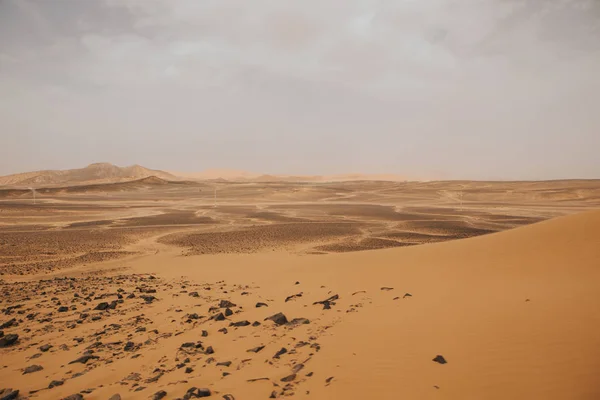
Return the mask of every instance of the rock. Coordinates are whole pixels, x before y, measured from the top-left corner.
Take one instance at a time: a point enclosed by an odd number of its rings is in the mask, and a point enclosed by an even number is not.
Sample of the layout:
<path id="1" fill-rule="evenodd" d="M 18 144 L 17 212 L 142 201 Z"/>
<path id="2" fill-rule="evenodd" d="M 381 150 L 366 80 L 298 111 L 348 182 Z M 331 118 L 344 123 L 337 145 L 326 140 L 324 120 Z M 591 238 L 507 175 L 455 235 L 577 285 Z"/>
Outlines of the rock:
<path id="1" fill-rule="evenodd" d="M 225 312 L 225 316 L 229 316 L 233 315 L 233 311 L 229 308 L 226 308 Z"/>
<path id="2" fill-rule="evenodd" d="M 296 294 L 288 296 L 287 298 L 286 296 L 285 302 L 287 302 L 296 298 L 304 296 L 303 295 L 302 291 L 301 293 Z"/>
<path id="3" fill-rule="evenodd" d="M 230 326 L 238 327 L 242 327 L 247 326 L 251 324 L 249 321 L 245 320 L 244 321 L 240 321 L 232 323 L 230 323 Z"/>
<path id="4" fill-rule="evenodd" d="M 228 332 L 227 328 L 222 328 L 218 330 L 218 332 L 222 332 L 223 334 L 227 334 Z"/>
<path id="5" fill-rule="evenodd" d="M 269 397 L 269 398 L 273 398 L 273 399 L 277 398 L 278 393 L 276 392 L 278 391 L 272 391 L 270 396 Z"/>
<path id="6" fill-rule="evenodd" d="M 412 297 L 412 294 L 411 294 L 407 292 L 407 293 L 404 294 L 402 298 L 411 297 Z"/>
<path id="7" fill-rule="evenodd" d="M 192 387 L 187 391 L 183 398 L 184 400 L 188 400 L 193 398 L 197 398 L 210 397 L 212 394 L 210 390 L 205 388 L 200 388 Z"/>
<path id="8" fill-rule="evenodd" d="M 286 317 L 283 313 L 280 312 L 264 319 L 266 320 L 270 320 L 276 323 L 275 324 L 279 325 L 283 325 L 287 323 L 288 323 L 288 321 Z"/>
<path id="9" fill-rule="evenodd" d="M 155 300 L 157 300 L 158 299 L 154 296 L 148 295 L 141 295 L 143 296 L 139 296 L 147 303 L 145 304 L 149 304 L 151 303 Z"/>
<path id="10" fill-rule="evenodd" d="M 447 362 L 445 358 L 441 355 L 437 355 L 432 361 L 436 362 L 440 364 L 446 364 Z"/>
<path id="11" fill-rule="evenodd" d="M 310 320 L 309 320 L 306 318 L 295 318 L 288 324 L 293 325 L 310 324 Z"/>
<path id="12" fill-rule="evenodd" d="M 286 353 L 287 353 L 287 349 L 286 348 L 282 348 L 272 357 L 275 358 L 280 358 L 280 356 Z"/>
<path id="13" fill-rule="evenodd" d="M 82 400 L 84 399 L 83 395 L 79 394 L 74 394 L 66 397 L 61 400 Z"/>
<path id="14" fill-rule="evenodd" d="M 203 337 L 207 337 L 208 335 L 208 331 L 204 330 L 202 330 L 202 332 L 201 336 Z"/>
<path id="15" fill-rule="evenodd" d="M 39 365 L 33 365 L 26 367 L 23 371 L 23 375 L 37 372 L 43 370 L 43 367 Z"/>
<path id="16" fill-rule="evenodd" d="M 322 305 L 334 303 L 333 302 L 339 299 L 339 295 L 337 294 L 321 301 L 314 302 L 313 305 L 322 304 Z"/>
<path id="17" fill-rule="evenodd" d="M 193 372 L 194 371 L 192 367 L 188 367 L 185 369 L 185 373 L 188 374 Z"/>
<path id="18" fill-rule="evenodd" d="M 221 300 L 219 304 L 219 308 L 225 308 L 236 307 L 236 304 L 233 303 L 227 300 Z"/>
<path id="19" fill-rule="evenodd" d="M 192 342 L 187 342 L 183 343 L 180 347 L 181 348 L 192 348 L 196 346 L 196 343 Z"/>
<path id="20" fill-rule="evenodd" d="M 58 386 L 62 386 L 64 384 L 64 380 L 54 380 L 52 381 L 51 381 L 48 387 L 48 389 L 51 389 Z"/>
<path id="21" fill-rule="evenodd" d="M 106 302 L 100 302 L 95 308 L 95 310 L 98 310 L 103 311 L 108 309 L 109 308 L 109 304 Z"/>
<path id="22" fill-rule="evenodd" d="M 89 354 L 86 354 L 68 363 L 71 364 L 79 363 L 86 364 L 89 360 L 100 359 L 98 358 L 100 357 Z"/>
<path id="23" fill-rule="evenodd" d="M 116 300 L 114 300 L 109 304 L 108 308 L 110 309 L 114 309 L 112 310 L 116 309 L 117 304 L 118 304 Z"/>
<path id="24" fill-rule="evenodd" d="M 292 369 L 293 374 L 294 373 L 298 373 L 300 371 L 304 368 L 304 364 L 302 363 L 298 363 L 300 364 L 296 364 Z"/>
<path id="25" fill-rule="evenodd" d="M 261 325 L 261 323 L 257 321 L 254 321 L 252 324 L 253 327 L 256 327 Z"/>
<path id="26" fill-rule="evenodd" d="M 335 377 L 331 377 L 327 378 L 325 382 L 327 383 L 325 384 L 329 384 L 334 378 Z"/>
<path id="27" fill-rule="evenodd" d="M 122 400 L 120 394 L 116 394 L 112 396 L 108 399 L 111 400 Z"/>
<path id="28" fill-rule="evenodd" d="M 129 341 L 125 344 L 123 351 L 133 351 L 135 348 L 135 344 L 133 342 Z"/>
<path id="29" fill-rule="evenodd" d="M 8 321 L 0 325 L 0 329 L 4 329 L 19 325 L 16 319 L 17 318 L 13 318 Z"/>
<path id="30" fill-rule="evenodd" d="M 162 390 L 157 392 L 153 395 L 152 400 L 160 400 L 167 396 L 167 392 Z"/>
<path id="31" fill-rule="evenodd" d="M 390 291 L 394 289 L 395 288 L 387 287 L 382 287 L 381 290 L 384 291 Z"/>
<path id="32" fill-rule="evenodd" d="M 14 390 L 11 388 L 7 388 L 9 389 L 0 389 L 0 400 L 14 400 L 18 398 L 19 396 L 19 390 Z"/>
<path id="33" fill-rule="evenodd" d="M 256 303 L 255 307 L 257 308 L 264 307 L 268 307 L 268 304 L 260 302 Z"/>
<path id="34" fill-rule="evenodd" d="M 294 374 L 289 375 L 281 379 L 282 382 L 291 382 L 295 380 L 296 376 L 295 372 Z"/>
<path id="35" fill-rule="evenodd" d="M 235 397 L 233 395 L 229 394 L 226 394 L 222 396 L 224 400 L 235 400 Z"/>
<path id="36" fill-rule="evenodd" d="M 231 361 L 228 361 L 224 362 L 220 362 L 215 365 L 217 366 L 222 366 L 229 367 L 232 363 Z"/>
<path id="37" fill-rule="evenodd" d="M 206 350 L 205 349 L 205 354 L 214 354 L 214 350 L 212 346 L 208 346 Z"/>
<path id="38" fill-rule="evenodd" d="M 8 334 L 1 338 L 0 339 L 0 348 L 11 346 L 15 344 L 18 340 L 19 338 L 18 334 Z"/>
<path id="39" fill-rule="evenodd" d="M 197 298 L 199 297 L 199 293 L 195 291 L 196 292 L 192 292 L 188 294 L 188 296 Z"/>
<path id="40" fill-rule="evenodd" d="M 247 350 L 247 352 L 251 352 L 256 353 L 260 352 L 265 346 L 260 346 Z"/>
<path id="41" fill-rule="evenodd" d="M 225 320 L 225 315 L 222 313 L 218 313 L 220 314 L 217 314 L 210 318 L 216 321 L 221 321 Z"/>
<path id="42" fill-rule="evenodd" d="M 58 312 L 66 312 L 70 309 L 69 308 L 65 306 L 62 306 L 58 308 Z"/>

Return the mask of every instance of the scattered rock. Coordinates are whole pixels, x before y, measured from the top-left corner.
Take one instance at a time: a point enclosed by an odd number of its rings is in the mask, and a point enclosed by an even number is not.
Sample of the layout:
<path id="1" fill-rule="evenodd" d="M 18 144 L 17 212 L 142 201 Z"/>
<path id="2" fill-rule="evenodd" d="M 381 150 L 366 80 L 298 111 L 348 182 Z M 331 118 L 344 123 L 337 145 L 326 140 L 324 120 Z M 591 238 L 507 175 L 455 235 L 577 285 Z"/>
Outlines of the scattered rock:
<path id="1" fill-rule="evenodd" d="M 222 366 L 229 367 L 232 363 L 231 361 L 228 361 L 224 362 L 220 362 L 215 365 L 217 366 Z"/>
<path id="2" fill-rule="evenodd" d="M 108 399 L 111 400 L 122 400 L 120 394 L 116 394 L 112 396 Z"/>
<path id="3" fill-rule="evenodd" d="M 224 400 L 235 400 L 235 397 L 233 395 L 229 394 L 226 394 L 222 396 Z"/>
<path id="4" fill-rule="evenodd" d="M 18 340 L 19 338 L 18 334 L 9 334 L 0 338 L 0 348 L 11 346 L 15 344 Z"/>
<path id="5" fill-rule="evenodd" d="M 188 367 L 185 369 L 185 373 L 188 374 L 193 372 L 194 371 L 192 367 Z"/>
<path id="6" fill-rule="evenodd" d="M 82 400 L 84 399 L 83 395 L 79 394 L 74 394 L 66 397 L 61 400 Z"/>
<path id="7" fill-rule="evenodd" d="M 14 400 L 18 398 L 19 396 L 19 390 L 13 390 L 12 388 L 8 388 L 6 389 L 0 389 L 0 400 Z"/>
<path id="8" fill-rule="evenodd" d="M 411 297 L 412 297 L 412 294 L 411 294 L 407 292 L 407 293 L 404 294 L 402 298 Z"/>
<path id="9" fill-rule="evenodd" d="M 208 331 L 204 330 L 202 330 L 201 336 L 203 337 L 207 337 L 208 335 Z"/>
<path id="10" fill-rule="evenodd" d="M 106 302 L 100 302 L 95 308 L 95 310 L 98 310 L 103 311 L 108 309 L 109 308 L 109 304 Z"/>
<path id="11" fill-rule="evenodd" d="M 37 372 L 43 370 L 43 367 L 39 365 L 33 365 L 26 367 L 23 371 L 23 375 Z"/>
<path id="12" fill-rule="evenodd" d="M 256 303 L 255 307 L 257 308 L 264 307 L 268 307 L 268 304 L 260 302 Z"/>
<path id="13" fill-rule="evenodd" d="M 440 364 L 446 364 L 447 362 L 445 358 L 441 355 L 437 355 L 432 361 L 436 362 Z"/>
<path id="14" fill-rule="evenodd" d="M 16 318 L 13 318 L 8 321 L 0 325 L 0 329 L 4 329 L 16 326 L 18 325 Z"/>
<path id="15" fill-rule="evenodd" d="M 287 302 L 296 298 L 304 296 L 303 295 L 302 291 L 301 293 L 296 294 L 288 296 L 287 298 L 286 296 L 285 302 Z"/>
<path id="16" fill-rule="evenodd" d="M 280 312 L 264 319 L 266 320 L 270 320 L 276 323 L 275 324 L 279 325 L 283 325 L 288 323 L 288 321 L 286 317 L 283 313 Z"/>
<path id="17" fill-rule="evenodd" d="M 247 350 L 247 352 L 251 352 L 256 353 L 260 352 L 265 346 L 260 346 Z"/>
<path id="18" fill-rule="evenodd" d="M 48 389 L 51 389 L 55 387 L 62 386 L 64 384 L 64 380 L 54 380 L 52 381 L 51 381 L 48 387 Z"/>
<path id="19" fill-rule="evenodd" d="M 334 377 L 330 377 L 328 378 L 327 378 L 325 382 L 326 382 L 327 385 L 331 383 L 330 382 L 334 379 Z"/>
<path id="20" fill-rule="evenodd" d="M 227 300 L 221 300 L 219 304 L 219 308 L 225 308 L 236 307 L 236 304 L 233 303 Z"/>
<path id="21" fill-rule="evenodd" d="M 249 321 L 245 320 L 244 321 L 240 321 L 232 323 L 230 323 L 230 326 L 238 327 L 242 327 L 247 326 L 251 324 Z"/>
<path id="22" fill-rule="evenodd" d="M 214 350 L 212 346 L 208 346 L 205 351 L 205 354 L 214 354 Z"/>
<path id="23" fill-rule="evenodd" d="M 225 316 L 223 313 L 219 313 L 210 318 L 216 321 L 221 321 L 225 320 Z"/>
<path id="24" fill-rule="evenodd" d="M 184 400 L 188 400 L 193 398 L 197 398 L 210 397 L 212 394 L 210 390 L 205 388 L 201 388 L 191 387 L 186 393 L 183 398 Z"/>
<path id="25" fill-rule="evenodd" d="M 309 320 L 306 318 L 295 318 L 290 322 L 288 323 L 291 325 L 297 325 L 306 324 L 310 324 L 310 320 Z"/>
<path id="26" fill-rule="evenodd" d="M 382 287 L 381 290 L 384 291 L 390 291 L 394 289 L 395 288 L 387 287 Z"/>
<path id="27" fill-rule="evenodd" d="M 89 354 L 86 354 L 68 363 L 71 364 L 79 363 L 86 364 L 89 360 L 100 359 L 98 358 L 100 357 Z"/>
<path id="28" fill-rule="evenodd" d="M 271 396 L 270 394 L 269 398 L 277 398 L 278 393 L 276 392 L 278 391 L 272 391 Z"/>
<path id="29" fill-rule="evenodd" d="M 282 348 L 272 357 L 275 358 L 280 358 L 280 356 L 288 352 L 286 348 Z"/>
<path id="30" fill-rule="evenodd" d="M 157 392 L 153 395 L 152 400 L 160 400 L 167 396 L 167 392 L 163 390 Z"/>
<path id="31" fill-rule="evenodd" d="M 296 376 L 295 372 L 294 374 L 289 375 L 281 379 L 282 382 L 291 382 L 295 380 Z"/>

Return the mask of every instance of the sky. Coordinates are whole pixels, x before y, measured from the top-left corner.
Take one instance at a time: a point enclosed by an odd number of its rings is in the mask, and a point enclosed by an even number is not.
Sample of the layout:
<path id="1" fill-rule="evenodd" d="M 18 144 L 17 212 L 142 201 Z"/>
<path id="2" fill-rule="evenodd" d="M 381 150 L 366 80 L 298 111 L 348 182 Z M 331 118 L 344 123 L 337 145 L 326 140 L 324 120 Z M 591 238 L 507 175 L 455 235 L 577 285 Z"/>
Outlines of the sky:
<path id="1" fill-rule="evenodd" d="M 177 171 L 198 171 L 215 168 L 238 169 L 262 173 L 287 174 L 390 173 L 413 179 L 529 179 L 600 178 L 600 1 L 594 0 L 121 0 L 0 0 L 0 175 L 34 170 L 78 168 L 97 161 Z"/>

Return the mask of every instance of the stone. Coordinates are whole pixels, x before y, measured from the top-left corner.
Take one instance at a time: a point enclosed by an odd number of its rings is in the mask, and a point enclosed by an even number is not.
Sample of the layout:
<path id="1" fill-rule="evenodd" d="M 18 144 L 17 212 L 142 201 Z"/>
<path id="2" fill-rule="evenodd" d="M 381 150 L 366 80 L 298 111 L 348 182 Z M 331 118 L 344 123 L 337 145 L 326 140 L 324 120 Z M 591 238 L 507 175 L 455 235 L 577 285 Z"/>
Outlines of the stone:
<path id="1" fill-rule="evenodd" d="M 231 361 L 228 361 L 224 362 L 220 362 L 215 365 L 217 366 L 222 366 L 229 367 L 232 363 Z"/>
<path id="2" fill-rule="evenodd" d="M 194 371 L 192 367 L 188 367 L 185 369 L 185 373 L 188 374 L 193 372 Z"/>
<path id="3" fill-rule="evenodd" d="M 66 397 L 61 400 L 82 400 L 84 399 L 83 395 L 79 394 L 74 394 Z"/>
<path id="4" fill-rule="evenodd" d="M 19 390 L 14 390 L 11 388 L 7 388 L 9 389 L 0 389 L 0 400 L 14 400 L 18 398 L 19 396 Z"/>
<path id="5" fill-rule="evenodd" d="M 19 337 L 18 334 L 9 334 L 2 337 L 0 339 L 0 348 L 6 347 L 14 345 L 18 341 Z"/>
<path id="6" fill-rule="evenodd" d="M 79 363 L 86 364 L 89 360 L 100 359 L 98 358 L 100 357 L 89 354 L 86 354 L 68 363 L 71 364 Z"/>
<path id="7" fill-rule="evenodd" d="M 225 312 L 225 316 L 227 317 L 233 315 L 233 311 L 229 308 L 226 308 Z"/>
<path id="8" fill-rule="evenodd" d="M 197 398 L 210 397 L 212 394 L 210 390 L 205 388 L 200 388 L 192 387 L 187 391 L 183 398 L 184 400 L 188 400 L 193 398 Z"/>
<path id="9" fill-rule="evenodd" d="M 260 346 L 247 350 L 247 352 L 251 352 L 256 353 L 260 352 L 265 346 Z"/>
<path id="10" fill-rule="evenodd" d="M 280 356 L 288 352 L 286 348 L 282 348 L 272 357 L 275 358 L 280 358 Z"/>
<path id="11" fill-rule="evenodd" d="M 275 322 L 275 324 L 279 325 L 283 325 L 287 323 L 288 323 L 288 321 L 286 317 L 283 313 L 280 312 L 269 317 L 265 318 L 265 320 L 269 320 Z"/>
<path id="12" fill-rule="evenodd" d="M 51 389 L 58 386 L 62 386 L 64 384 L 64 380 L 54 380 L 52 381 L 51 381 L 48 387 L 48 389 Z"/>
<path id="13" fill-rule="evenodd" d="M 203 337 L 207 337 L 208 335 L 208 331 L 204 330 L 202 330 L 202 332 L 201 336 Z"/>
<path id="14" fill-rule="evenodd" d="M 160 400 L 167 396 L 167 392 L 163 390 L 157 392 L 153 395 L 152 400 Z"/>
<path id="15" fill-rule="evenodd" d="M 208 346 L 205 351 L 205 354 L 214 354 L 214 350 L 212 346 Z"/>
<path id="16" fill-rule="evenodd" d="M 227 308 L 234 307 L 237 305 L 227 300 L 221 300 L 219 304 L 219 308 Z"/>
<path id="17" fill-rule="evenodd" d="M 8 321 L 0 325 L 0 329 L 4 329 L 16 326 L 18 325 L 16 318 L 13 318 Z"/>
<path id="18" fill-rule="evenodd" d="M 62 306 L 58 308 L 58 312 L 66 312 L 70 309 L 69 308 L 65 306 Z"/>
<path id="19" fill-rule="evenodd" d="M 111 400 L 122 400 L 121 396 L 119 395 L 121 394 L 116 394 L 112 396 L 108 399 Z"/>
<path id="20" fill-rule="evenodd" d="M 294 374 L 289 375 L 281 379 L 282 382 L 291 382 L 295 380 L 296 376 L 295 372 Z"/>
<path id="21" fill-rule="evenodd" d="M 95 308 L 95 310 L 103 311 L 108 309 L 109 308 L 109 304 L 106 302 L 100 302 Z"/>
<path id="22" fill-rule="evenodd" d="M 244 321 L 240 321 L 232 323 L 230 323 L 230 326 L 238 327 L 242 327 L 247 326 L 251 324 L 249 321 L 245 320 Z"/>
<path id="23" fill-rule="evenodd" d="M 260 302 L 256 303 L 255 307 L 257 308 L 264 307 L 268 307 L 268 304 Z"/>
<path id="24" fill-rule="evenodd" d="M 443 365 L 447 363 L 446 359 L 441 355 L 437 355 L 432 361 L 436 362 Z"/>
<path id="25" fill-rule="evenodd" d="M 407 292 L 407 293 L 404 294 L 402 298 L 411 297 L 412 297 L 412 294 L 411 294 Z"/>
<path id="26" fill-rule="evenodd" d="M 37 372 L 43 370 L 43 367 L 39 365 L 33 365 L 26 367 L 23 371 L 23 375 Z"/>

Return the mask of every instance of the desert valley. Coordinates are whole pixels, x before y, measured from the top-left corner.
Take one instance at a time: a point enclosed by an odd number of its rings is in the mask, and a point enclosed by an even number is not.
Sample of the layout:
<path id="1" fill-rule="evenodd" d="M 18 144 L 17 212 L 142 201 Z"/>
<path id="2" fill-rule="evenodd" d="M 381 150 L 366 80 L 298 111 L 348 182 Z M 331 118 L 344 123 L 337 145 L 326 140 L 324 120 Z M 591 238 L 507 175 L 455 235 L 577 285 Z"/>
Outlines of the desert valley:
<path id="1" fill-rule="evenodd" d="M 526 181 L 409 181 L 375 176 L 313 177 L 183 175 L 138 167 L 121 168 L 103 163 L 76 170 L 39 172 L 0 177 L 0 399 L 190 399 L 204 397 L 228 399 L 308 398 L 317 399 L 600 399 L 600 335 L 600 180 Z"/>

